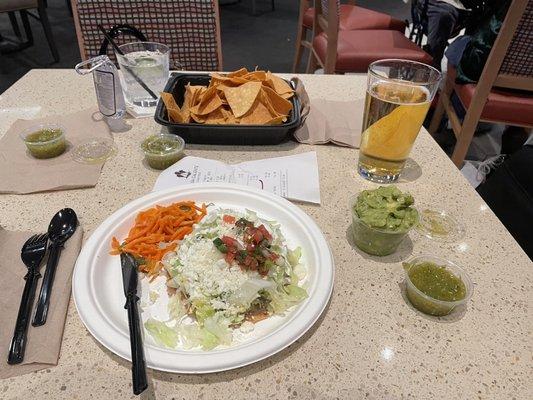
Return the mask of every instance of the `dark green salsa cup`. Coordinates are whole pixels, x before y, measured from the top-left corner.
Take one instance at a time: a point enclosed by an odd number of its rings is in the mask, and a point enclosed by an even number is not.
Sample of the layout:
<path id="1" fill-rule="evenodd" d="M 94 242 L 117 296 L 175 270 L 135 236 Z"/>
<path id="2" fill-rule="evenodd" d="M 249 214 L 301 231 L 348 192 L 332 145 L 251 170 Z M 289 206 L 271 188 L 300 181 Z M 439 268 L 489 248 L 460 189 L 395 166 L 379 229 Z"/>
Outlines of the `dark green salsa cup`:
<path id="1" fill-rule="evenodd" d="M 405 237 L 412 228 L 417 225 L 419 216 L 417 211 L 417 216 L 416 220 L 408 229 L 391 231 L 375 228 L 368 225 L 360 219 L 354 207 L 357 200 L 357 195 L 351 198 L 350 203 L 350 209 L 352 217 L 352 227 L 353 239 L 356 246 L 364 252 L 372 255 L 383 256 L 389 255 L 395 252 Z"/>
<path id="2" fill-rule="evenodd" d="M 450 261 L 445 259 L 428 255 L 422 255 L 411 259 L 405 263 L 404 267 L 407 298 L 414 307 L 425 314 L 436 316 L 444 316 L 449 314 L 457 307 L 466 304 L 471 297 L 473 292 L 473 283 L 462 268 Z M 447 301 L 436 299 L 426 294 L 415 285 L 411 279 L 411 268 L 415 267 L 421 263 L 427 263 L 427 261 L 436 265 L 445 267 L 448 272 L 461 280 L 465 286 L 466 293 L 464 298 L 453 301 Z"/>
<path id="3" fill-rule="evenodd" d="M 161 134 L 151 135 L 144 140 L 141 145 L 141 148 L 144 153 L 147 162 L 150 167 L 159 170 L 163 170 L 171 166 L 183 157 L 183 152 L 185 144 L 184 140 L 180 137 L 176 135 L 163 133 Z"/>

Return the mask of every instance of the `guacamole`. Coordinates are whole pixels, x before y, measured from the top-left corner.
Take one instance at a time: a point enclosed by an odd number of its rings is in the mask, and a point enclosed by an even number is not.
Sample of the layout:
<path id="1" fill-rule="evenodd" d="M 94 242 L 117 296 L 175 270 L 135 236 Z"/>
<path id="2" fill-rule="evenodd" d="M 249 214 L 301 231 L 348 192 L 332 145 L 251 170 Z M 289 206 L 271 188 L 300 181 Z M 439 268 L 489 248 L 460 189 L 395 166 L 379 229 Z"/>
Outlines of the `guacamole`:
<path id="1" fill-rule="evenodd" d="M 364 190 L 357 197 L 352 206 L 352 223 L 354 242 L 360 249 L 370 254 L 382 256 L 392 254 L 397 248 L 407 233 L 418 221 L 418 211 L 412 207 L 415 199 L 410 194 L 402 192 L 394 186 L 380 187 L 373 190 Z"/>
<path id="2" fill-rule="evenodd" d="M 417 210 L 411 207 L 414 203 L 414 197 L 407 193 L 403 193 L 395 186 L 382 187 L 372 190 L 365 190 L 360 193 L 354 208 L 356 213 L 362 221 L 370 227 L 393 232 L 407 231 L 418 221 L 418 215 Z"/>

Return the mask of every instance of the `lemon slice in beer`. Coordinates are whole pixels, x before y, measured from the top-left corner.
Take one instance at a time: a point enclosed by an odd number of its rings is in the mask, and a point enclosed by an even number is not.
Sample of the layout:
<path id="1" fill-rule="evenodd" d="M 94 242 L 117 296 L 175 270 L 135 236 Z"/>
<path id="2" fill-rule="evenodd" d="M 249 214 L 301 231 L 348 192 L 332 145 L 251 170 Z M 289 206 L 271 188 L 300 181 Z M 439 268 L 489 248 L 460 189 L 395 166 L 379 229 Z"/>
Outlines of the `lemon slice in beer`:
<path id="1" fill-rule="evenodd" d="M 421 88 L 392 84 L 379 83 L 373 89 L 371 95 L 367 97 L 367 101 L 377 101 L 383 104 L 376 109 L 385 114 L 389 109 L 393 109 L 368 127 L 362 134 L 361 150 L 367 155 L 386 160 L 402 161 L 406 159 L 417 136 L 430 104 L 425 100 L 429 97 Z"/>

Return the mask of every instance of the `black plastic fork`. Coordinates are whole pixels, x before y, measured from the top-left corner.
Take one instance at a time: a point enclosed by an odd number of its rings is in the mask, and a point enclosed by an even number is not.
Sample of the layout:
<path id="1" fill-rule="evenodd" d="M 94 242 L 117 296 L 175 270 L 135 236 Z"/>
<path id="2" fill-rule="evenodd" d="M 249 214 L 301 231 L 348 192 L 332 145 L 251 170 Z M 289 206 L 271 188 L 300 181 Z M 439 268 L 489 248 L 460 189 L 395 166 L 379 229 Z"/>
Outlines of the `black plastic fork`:
<path id="1" fill-rule="evenodd" d="M 42 234 L 30 237 L 25 243 L 21 251 L 21 258 L 28 270 L 24 278 L 26 280 L 20 304 L 13 337 L 10 345 L 8 357 L 8 364 L 18 364 L 23 362 L 26 344 L 27 332 L 31 311 L 33 304 L 38 280 L 40 276 L 39 268 L 46 251 L 48 239 L 48 234 Z"/>

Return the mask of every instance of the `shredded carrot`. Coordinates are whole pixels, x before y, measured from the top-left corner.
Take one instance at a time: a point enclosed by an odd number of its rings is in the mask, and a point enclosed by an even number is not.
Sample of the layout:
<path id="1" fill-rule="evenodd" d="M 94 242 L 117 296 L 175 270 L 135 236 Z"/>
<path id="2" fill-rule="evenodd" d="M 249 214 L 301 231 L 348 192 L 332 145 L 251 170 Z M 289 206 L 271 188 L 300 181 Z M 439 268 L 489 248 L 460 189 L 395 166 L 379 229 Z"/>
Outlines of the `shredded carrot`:
<path id="1" fill-rule="evenodd" d="M 161 259 L 167 252 L 175 250 L 177 246 L 177 242 L 193 231 L 193 225 L 201 220 L 207 213 L 207 207 L 204 203 L 201 208 L 191 201 L 172 203 L 168 206 L 156 206 L 141 212 L 137 215 L 134 226 L 130 230 L 128 236 L 121 244 L 117 238 L 113 237 L 111 241 L 111 249 L 110 254 L 115 255 L 126 252 L 143 259 L 145 263 L 139 266 L 139 270 L 150 275 L 157 275 L 162 267 Z"/>

